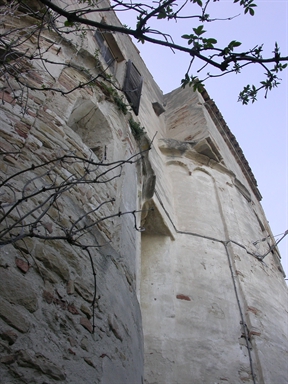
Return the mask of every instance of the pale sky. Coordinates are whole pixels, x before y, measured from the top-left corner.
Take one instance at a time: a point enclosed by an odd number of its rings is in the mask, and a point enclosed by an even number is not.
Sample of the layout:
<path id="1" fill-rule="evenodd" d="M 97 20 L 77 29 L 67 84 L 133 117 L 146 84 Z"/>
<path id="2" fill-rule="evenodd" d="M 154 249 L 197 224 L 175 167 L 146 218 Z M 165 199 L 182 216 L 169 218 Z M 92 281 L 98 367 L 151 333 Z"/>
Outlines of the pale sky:
<path id="1" fill-rule="evenodd" d="M 236 137 L 253 172 L 258 183 L 258 187 L 263 197 L 262 204 L 273 234 L 277 235 L 285 232 L 288 228 L 288 135 L 287 131 L 288 119 L 287 107 L 288 97 L 288 69 L 281 73 L 282 83 L 268 95 L 266 100 L 263 94 L 258 96 L 258 101 L 252 105 L 244 106 L 237 102 L 239 92 L 249 83 L 265 79 L 258 76 L 263 74 L 254 64 L 250 69 L 246 69 L 239 75 L 232 74 L 224 77 L 208 80 L 205 85 L 210 96 L 215 102 L 222 114 L 230 129 Z M 256 0 L 257 6 L 254 17 L 247 15 L 243 16 L 243 11 L 239 4 L 233 4 L 233 0 L 221 0 L 217 2 L 212 2 L 209 14 L 213 17 L 223 18 L 242 13 L 242 15 L 230 21 L 217 21 L 213 23 L 206 24 L 207 36 L 215 38 L 225 47 L 232 39 L 242 42 L 242 50 L 254 47 L 255 45 L 264 43 L 264 51 L 268 55 L 273 51 L 276 40 L 282 55 L 288 56 L 288 0 Z M 180 86 L 180 82 L 186 72 L 189 62 L 187 54 L 178 52 L 174 54 L 171 50 L 164 47 L 154 46 L 148 43 L 140 44 L 135 41 L 141 55 L 151 73 L 163 92 L 167 93 Z M 192 28 L 201 24 L 195 21 L 188 20 L 168 23 L 158 20 L 154 27 L 161 28 L 172 35 L 176 43 L 184 44 L 181 35 L 192 33 Z M 283 266 L 288 277 L 288 235 L 279 245 Z M 127 15 L 121 15 L 122 22 L 134 28 L 135 24 L 131 24 L 132 17 Z M 192 74 L 197 74 L 197 66 Z M 183 0 L 176 2 L 180 5 Z M 195 5 L 188 5 L 195 8 Z"/>

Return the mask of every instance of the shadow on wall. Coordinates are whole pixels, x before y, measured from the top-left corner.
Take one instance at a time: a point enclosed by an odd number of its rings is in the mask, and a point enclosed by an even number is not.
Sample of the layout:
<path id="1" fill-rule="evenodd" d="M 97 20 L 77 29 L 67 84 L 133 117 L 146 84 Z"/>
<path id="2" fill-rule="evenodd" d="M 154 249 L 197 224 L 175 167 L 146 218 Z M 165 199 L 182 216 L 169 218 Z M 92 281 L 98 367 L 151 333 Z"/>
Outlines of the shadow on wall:
<path id="1" fill-rule="evenodd" d="M 112 151 L 113 135 L 112 130 L 108 122 L 106 117 L 95 103 L 90 100 L 87 100 L 82 98 L 78 98 L 75 104 L 69 119 L 68 124 L 81 138 L 84 143 L 94 152 L 100 161 L 108 160 L 112 159 Z"/>

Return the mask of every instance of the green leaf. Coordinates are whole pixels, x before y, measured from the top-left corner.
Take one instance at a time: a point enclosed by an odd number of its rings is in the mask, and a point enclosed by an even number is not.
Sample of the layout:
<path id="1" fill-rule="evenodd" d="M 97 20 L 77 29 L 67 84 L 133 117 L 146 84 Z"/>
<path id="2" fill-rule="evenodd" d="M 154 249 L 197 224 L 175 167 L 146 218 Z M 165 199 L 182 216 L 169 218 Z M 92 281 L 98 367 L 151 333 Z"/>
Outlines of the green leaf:
<path id="1" fill-rule="evenodd" d="M 233 71 L 237 74 L 239 74 L 241 72 L 241 68 L 239 64 L 237 63 L 235 63 L 233 67 Z"/>
<path id="2" fill-rule="evenodd" d="M 199 38 L 195 35 L 191 34 L 192 35 L 183 35 L 182 38 L 187 39 L 188 39 L 188 45 L 191 45 L 193 42 L 195 45 L 195 40 Z"/>
<path id="3" fill-rule="evenodd" d="M 190 83 L 190 78 L 187 72 L 185 75 L 185 78 L 181 80 L 181 87 L 183 88 Z"/>
<path id="4" fill-rule="evenodd" d="M 158 15 L 157 14 L 157 19 L 165 19 L 167 15 L 165 9 L 161 9 Z"/>
<path id="5" fill-rule="evenodd" d="M 197 3 L 198 5 L 202 7 L 202 1 L 200 0 L 191 0 L 194 2 L 192 3 Z"/>
<path id="6" fill-rule="evenodd" d="M 64 23 L 64 24 L 66 27 L 70 27 L 74 25 L 74 22 L 72 22 L 67 19 Z"/>
<path id="7" fill-rule="evenodd" d="M 216 45 L 217 41 L 217 40 L 213 38 L 204 39 L 203 37 L 203 41 L 202 39 L 204 46 L 205 49 L 209 48 L 213 48 L 214 46 L 215 43 Z"/>
<path id="8" fill-rule="evenodd" d="M 210 16 L 209 14 L 205 14 L 201 16 L 200 19 L 201 22 L 208 21 L 208 20 Z"/>
<path id="9" fill-rule="evenodd" d="M 194 33 L 198 36 L 200 36 L 206 32 L 207 31 L 203 30 L 204 26 L 202 25 L 198 26 L 197 28 L 193 28 Z"/>
<path id="10" fill-rule="evenodd" d="M 216 44 L 217 42 L 217 40 L 213 38 L 209 38 L 208 40 L 207 38 L 207 42 L 211 43 L 212 44 Z"/>
<path id="11" fill-rule="evenodd" d="M 192 80 L 194 81 L 193 86 L 194 93 L 195 91 L 202 92 L 204 88 L 204 86 L 201 80 L 199 80 L 195 78 Z"/>
<path id="12" fill-rule="evenodd" d="M 229 49 L 234 48 L 240 46 L 242 43 L 238 41 L 232 40 L 234 41 L 232 41 L 228 44 L 228 48 L 231 48 Z"/>

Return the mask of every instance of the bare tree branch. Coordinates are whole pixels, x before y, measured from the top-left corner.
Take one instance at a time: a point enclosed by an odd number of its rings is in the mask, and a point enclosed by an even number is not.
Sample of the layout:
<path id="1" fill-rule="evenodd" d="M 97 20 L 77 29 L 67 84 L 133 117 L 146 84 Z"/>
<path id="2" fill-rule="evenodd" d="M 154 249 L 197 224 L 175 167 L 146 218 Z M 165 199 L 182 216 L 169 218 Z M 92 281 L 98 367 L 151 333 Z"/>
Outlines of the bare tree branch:
<path id="1" fill-rule="evenodd" d="M 213 37 L 208 39 L 203 25 L 221 19 L 214 18 L 208 13 L 211 0 L 202 1 L 198 0 L 185 1 L 178 5 L 177 0 L 164 0 L 149 4 L 131 1 L 113 0 L 110 5 L 86 0 L 78 1 L 68 5 L 60 1 L 42 0 L 36 1 L 37 7 L 29 6 L 22 0 L 1 6 L 3 16 L 10 17 L 16 14 L 19 18 L 23 9 L 31 17 L 38 21 L 33 23 L 26 29 L 14 27 L 10 28 L 3 27 L 0 34 L 0 60 L 2 77 L 8 75 L 6 82 L 14 93 L 14 97 L 22 100 L 23 106 L 26 102 L 24 88 L 41 91 L 47 91 L 51 90 L 66 95 L 80 88 L 93 84 L 100 75 L 89 75 L 86 80 L 68 90 L 53 87 L 49 84 L 44 84 L 41 89 L 26 80 L 32 70 L 28 62 L 39 60 L 44 71 L 53 79 L 53 75 L 47 65 L 71 66 L 72 64 L 54 62 L 45 56 L 54 46 L 53 42 L 45 50 L 41 50 L 41 40 L 46 32 L 56 33 L 57 38 L 63 41 L 65 35 L 78 34 L 84 34 L 92 29 L 124 34 L 134 37 L 140 41 L 158 45 L 169 48 L 175 52 L 179 51 L 188 54 L 189 70 L 182 81 L 182 86 L 191 85 L 199 91 L 207 77 L 220 77 L 224 74 L 233 72 L 238 73 L 243 66 L 256 64 L 265 69 L 263 82 L 257 87 L 250 86 L 257 94 L 259 90 L 264 89 L 265 93 L 279 84 L 280 80 L 276 73 L 285 69 L 288 61 L 288 56 L 281 56 L 279 46 L 275 45 L 273 53 L 270 57 L 263 57 L 260 45 L 243 52 L 236 49 L 242 44 L 234 39 L 225 47 L 217 46 L 217 40 Z M 183 36 L 183 44 L 176 44 L 173 36 L 161 29 L 160 23 L 159 29 L 150 27 L 150 21 L 163 19 L 180 22 L 185 18 L 190 18 L 202 24 L 192 28 L 193 32 Z M 134 28 L 122 26 L 118 23 L 107 24 L 89 16 L 116 11 L 121 12 L 133 12 L 137 15 Z M 244 9 L 244 13 L 254 16 L 256 4 L 249 0 L 233 0 Z M 208 73 L 203 79 L 199 79 L 189 73 L 197 63 L 191 60 L 191 56 L 201 63 L 197 73 L 207 67 Z M 255 101 L 254 95 L 245 88 L 240 94 L 241 101 L 245 104 L 251 100 Z M 13 88 L 9 76 L 13 78 L 21 85 L 22 94 L 17 96 Z M 30 41 L 35 36 L 37 40 L 33 50 Z M 227 21 L 232 19 L 238 15 L 222 19 Z M 217 72 L 211 74 L 211 69 Z M 102 74 L 105 78 L 105 69 Z"/>

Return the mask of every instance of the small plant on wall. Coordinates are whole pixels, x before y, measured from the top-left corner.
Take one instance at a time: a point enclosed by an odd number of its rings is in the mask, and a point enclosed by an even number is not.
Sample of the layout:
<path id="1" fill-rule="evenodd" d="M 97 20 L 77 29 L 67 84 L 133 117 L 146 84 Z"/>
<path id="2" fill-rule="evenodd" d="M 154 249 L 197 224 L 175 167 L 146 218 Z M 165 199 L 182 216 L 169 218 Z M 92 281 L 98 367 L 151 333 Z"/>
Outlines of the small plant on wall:
<path id="1" fill-rule="evenodd" d="M 129 123 L 133 136 L 138 142 L 145 133 L 145 128 L 143 127 L 141 127 L 140 123 L 137 122 L 132 118 L 129 119 Z"/>
<path id="2" fill-rule="evenodd" d="M 123 101 L 123 97 L 120 96 L 116 90 L 112 85 L 108 85 L 103 82 L 99 82 L 99 80 L 96 84 L 102 91 L 108 100 L 114 103 L 121 112 L 125 115 L 127 114 L 128 110 L 128 105 Z"/>

